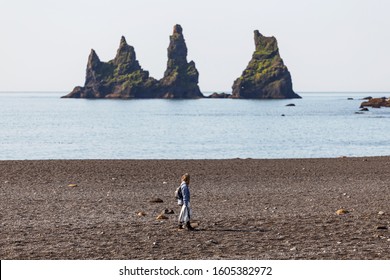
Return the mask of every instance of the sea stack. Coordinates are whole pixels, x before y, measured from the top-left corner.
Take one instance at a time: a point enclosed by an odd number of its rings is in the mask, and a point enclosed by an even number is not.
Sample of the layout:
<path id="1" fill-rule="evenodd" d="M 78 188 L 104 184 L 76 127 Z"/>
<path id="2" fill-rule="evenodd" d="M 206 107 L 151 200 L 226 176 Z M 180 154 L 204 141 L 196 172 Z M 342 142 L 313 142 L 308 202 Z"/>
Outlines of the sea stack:
<path id="1" fill-rule="evenodd" d="M 173 33 L 170 37 L 170 43 L 168 47 L 168 58 L 167 67 L 165 71 L 164 76 L 159 82 L 159 98 L 202 98 L 204 97 L 199 88 L 198 81 L 199 74 L 193 61 L 187 62 L 187 47 L 184 39 L 182 27 L 178 24 L 173 27 Z"/>
<path id="2" fill-rule="evenodd" d="M 125 99 L 130 98 L 153 98 L 157 85 L 157 80 L 150 77 L 148 71 L 144 71 L 136 59 L 136 55 L 133 47 L 128 45 L 123 35 L 115 58 L 108 62 L 101 62 L 95 51 L 92 49 L 88 59 L 86 74 L 86 78 L 84 87 L 77 87 L 70 93 L 63 97 L 70 98 L 121 98 Z"/>
<path id="3" fill-rule="evenodd" d="M 297 98 L 302 98 L 293 91 L 292 86 L 291 75 L 280 56 L 276 38 L 263 36 L 258 30 L 254 30 L 254 36 L 255 46 L 256 48 L 248 65 L 240 77 L 236 79 L 232 87 L 232 98 L 255 99 L 274 99 Z"/>

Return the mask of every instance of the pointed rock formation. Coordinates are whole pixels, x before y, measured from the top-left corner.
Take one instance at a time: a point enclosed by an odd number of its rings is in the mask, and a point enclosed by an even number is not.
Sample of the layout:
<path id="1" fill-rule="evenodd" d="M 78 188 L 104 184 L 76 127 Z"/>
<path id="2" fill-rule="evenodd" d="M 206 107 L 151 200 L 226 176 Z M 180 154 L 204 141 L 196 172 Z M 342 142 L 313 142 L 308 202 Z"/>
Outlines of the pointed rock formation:
<path id="1" fill-rule="evenodd" d="M 63 97 L 72 98 L 146 98 L 151 98 L 155 96 L 158 81 L 150 77 L 148 71 L 143 70 L 136 59 L 136 55 L 133 47 L 128 45 L 124 37 L 122 37 L 120 43 L 115 59 L 108 62 L 101 62 L 95 51 L 93 49 L 89 56 L 87 66 L 85 83 L 84 87 L 77 87 L 70 93 Z"/>
<path id="2" fill-rule="evenodd" d="M 121 39 L 119 48 L 118 48 L 116 56 L 113 61 L 113 64 L 117 66 L 115 70 L 117 75 L 125 75 L 129 73 L 137 71 L 142 70 L 141 67 L 136 59 L 136 55 L 133 47 L 127 44 L 126 40 L 124 36 L 122 36 Z"/>
<path id="3" fill-rule="evenodd" d="M 179 25 L 174 25 L 173 33 L 170 37 L 170 43 L 168 49 L 168 57 L 167 68 L 162 79 L 159 81 L 160 90 L 159 97 L 164 98 L 200 98 L 204 97 L 198 86 L 198 80 L 199 74 L 193 61 L 187 62 L 187 48 L 182 31 L 182 27 Z"/>
<path id="4" fill-rule="evenodd" d="M 302 98 L 293 91 L 292 86 L 291 76 L 288 70 L 280 56 L 276 38 L 263 36 L 258 30 L 254 30 L 254 37 L 256 49 L 246 69 L 243 71 L 242 76 L 236 79 L 232 87 L 232 97 L 235 98 L 260 99 L 271 99 L 294 98 Z"/>
<path id="5" fill-rule="evenodd" d="M 84 87 L 75 87 L 73 91 L 64 97 L 69 98 L 199 98 L 204 97 L 200 91 L 198 85 L 198 78 L 199 74 L 193 61 L 187 63 L 187 49 L 180 25 L 175 25 L 173 34 L 170 38 L 170 43 L 168 49 L 168 59 L 167 68 L 162 79 L 158 81 L 149 76 L 148 71 L 144 71 L 136 59 L 136 55 L 133 47 L 127 44 L 126 39 L 122 36 L 118 50 L 115 58 L 108 62 L 101 62 L 95 51 L 93 49 L 89 55 L 86 73 L 86 78 Z"/>

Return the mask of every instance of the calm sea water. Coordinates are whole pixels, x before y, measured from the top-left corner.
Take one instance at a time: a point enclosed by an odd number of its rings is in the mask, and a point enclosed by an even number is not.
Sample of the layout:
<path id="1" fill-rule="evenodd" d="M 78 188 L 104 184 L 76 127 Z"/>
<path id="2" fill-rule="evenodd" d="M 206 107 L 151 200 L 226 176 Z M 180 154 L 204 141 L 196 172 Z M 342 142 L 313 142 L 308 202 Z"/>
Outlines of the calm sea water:
<path id="1" fill-rule="evenodd" d="M 12 93 L 2 92 L 0 96 L 0 160 L 23 159 L 213 159 L 236 158 L 309 158 L 351 156 L 373 156 L 390 155 L 390 108 L 373 109 L 363 114 L 355 114 L 359 109 L 360 99 L 369 95 L 379 97 L 387 94 L 363 93 L 299 93 L 304 99 L 296 100 L 241 100 L 219 99 L 184 100 L 105 100 L 59 99 L 65 93 Z M 294 103 L 296 107 L 286 107 L 287 103 Z"/>

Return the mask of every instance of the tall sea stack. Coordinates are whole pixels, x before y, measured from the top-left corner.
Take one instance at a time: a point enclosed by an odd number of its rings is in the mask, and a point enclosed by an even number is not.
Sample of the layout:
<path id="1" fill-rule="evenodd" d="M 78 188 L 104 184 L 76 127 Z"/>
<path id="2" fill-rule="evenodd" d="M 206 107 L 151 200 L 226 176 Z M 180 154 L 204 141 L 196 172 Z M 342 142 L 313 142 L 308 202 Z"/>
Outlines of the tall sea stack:
<path id="1" fill-rule="evenodd" d="M 166 98 L 200 98 L 204 97 L 199 88 L 198 81 L 199 74 L 193 61 L 187 62 L 187 47 L 184 38 L 181 25 L 174 25 L 173 33 L 170 37 L 170 43 L 168 47 L 168 57 L 167 68 L 165 71 L 164 76 L 159 82 L 159 91 L 160 89 L 159 97 Z"/>
<path id="2" fill-rule="evenodd" d="M 302 98 L 293 91 L 292 86 L 291 75 L 280 56 L 276 38 L 263 36 L 258 30 L 254 30 L 254 36 L 255 46 L 256 48 L 248 65 L 240 77 L 236 79 L 232 87 L 232 98 L 262 99 Z"/>

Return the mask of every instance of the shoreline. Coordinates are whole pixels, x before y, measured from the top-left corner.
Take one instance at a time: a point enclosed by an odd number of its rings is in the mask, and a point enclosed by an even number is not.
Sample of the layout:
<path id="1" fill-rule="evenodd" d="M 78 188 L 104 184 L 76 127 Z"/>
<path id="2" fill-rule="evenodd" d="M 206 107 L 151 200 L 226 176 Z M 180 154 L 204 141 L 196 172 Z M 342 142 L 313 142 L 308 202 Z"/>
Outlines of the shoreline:
<path id="1" fill-rule="evenodd" d="M 373 156 L 348 156 L 326 157 L 307 157 L 283 158 L 253 158 L 249 157 L 245 158 L 238 157 L 230 158 L 193 158 L 189 159 L 177 158 L 149 158 L 145 159 L 141 158 L 109 158 L 105 159 L 93 158 L 85 159 L 81 158 L 63 159 L 59 158 L 47 159 L 0 159 L 0 162 L 37 161 L 222 161 L 243 160 L 266 161 L 281 161 L 288 160 L 286 161 L 295 160 L 321 160 L 344 159 L 365 159 L 386 158 L 390 159 L 390 155 Z"/>
<path id="2" fill-rule="evenodd" d="M 237 159 L 193 160 L 14 160 L 0 161 L 0 255 L 1 259 L 390 259 L 390 176 L 387 171 L 390 166 L 390 156 L 375 157 L 352 157 L 305 159 Z M 195 232 L 180 231 L 175 228 L 178 210 L 173 194 L 181 175 L 187 171 L 191 174 L 191 201 L 195 219 L 200 224 Z M 175 214 L 167 215 L 167 220 L 155 220 L 164 209 L 173 209 Z M 337 216 L 336 211 L 343 208 L 349 213 Z M 150 203 L 155 198 L 163 199 L 163 203 Z M 182 250 L 176 249 L 179 243 Z"/>

